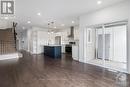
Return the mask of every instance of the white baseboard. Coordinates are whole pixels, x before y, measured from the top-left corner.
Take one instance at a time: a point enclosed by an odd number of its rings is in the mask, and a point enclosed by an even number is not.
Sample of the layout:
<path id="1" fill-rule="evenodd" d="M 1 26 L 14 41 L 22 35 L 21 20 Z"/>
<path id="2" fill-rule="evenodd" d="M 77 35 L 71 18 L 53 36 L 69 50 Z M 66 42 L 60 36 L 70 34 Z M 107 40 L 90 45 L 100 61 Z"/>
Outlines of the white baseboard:
<path id="1" fill-rule="evenodd" d="M 8 54 L 0 55 L 0 60 L 13 59 L 17 59 L 22 57 L 23 55 L 22 54 L 17 52 L 18 53 L 14 53 Z"/>

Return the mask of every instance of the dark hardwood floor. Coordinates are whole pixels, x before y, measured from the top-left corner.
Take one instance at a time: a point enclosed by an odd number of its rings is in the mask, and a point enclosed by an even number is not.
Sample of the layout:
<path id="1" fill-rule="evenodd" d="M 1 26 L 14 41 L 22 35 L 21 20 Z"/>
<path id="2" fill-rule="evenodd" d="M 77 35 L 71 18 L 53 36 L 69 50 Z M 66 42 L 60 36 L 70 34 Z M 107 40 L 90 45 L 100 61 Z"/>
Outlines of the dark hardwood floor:
<path id="1" fill-rule="evenodd" d="M 62 59 L 59 59 L 55 60 L 48 57 L 46 57 L 43 55 L 30 55 L 29 53 L 23 52 L 24 55 L 23 58 L 21 58 L 17 60 L 13 59 L 14 60 L 8 60 L 0 61 L 0 87 L 130 87 L 130 75 L 118 72 L 112 72 L 107 70 L 107 69 L 91 65 L 77 62 L 72 60 L 71 56 L 69 55 L 62 55 Z"/>

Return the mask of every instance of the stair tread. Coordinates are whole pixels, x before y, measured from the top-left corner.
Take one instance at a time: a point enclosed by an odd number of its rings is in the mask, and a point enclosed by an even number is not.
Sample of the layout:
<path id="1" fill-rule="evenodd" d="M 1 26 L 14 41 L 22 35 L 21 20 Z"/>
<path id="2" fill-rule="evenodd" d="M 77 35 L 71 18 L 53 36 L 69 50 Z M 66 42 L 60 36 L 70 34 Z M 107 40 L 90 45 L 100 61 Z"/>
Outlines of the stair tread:
<path id="1" fill-rule="evenodd" d="M 9 29 L 4 29 L 2 30 L 1 28 L 0 33 L 0 54 L 4 54 L 16 52 L 16 47 L 15 49 L 16 45 L 15 42 L 14 33 L 13 33 L 11 28 Z"/>

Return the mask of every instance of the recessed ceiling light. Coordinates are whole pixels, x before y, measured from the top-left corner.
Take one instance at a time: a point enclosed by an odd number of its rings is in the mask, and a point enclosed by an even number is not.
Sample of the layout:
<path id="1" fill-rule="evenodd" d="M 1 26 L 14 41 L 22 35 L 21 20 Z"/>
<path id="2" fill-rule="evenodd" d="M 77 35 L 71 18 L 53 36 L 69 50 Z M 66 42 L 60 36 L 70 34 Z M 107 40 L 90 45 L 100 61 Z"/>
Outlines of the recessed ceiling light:
<path id="1" fill-rule="evenodd" d="M 61 26 L 65 26 L 65 24 L 61 24 Z"/>
<path id="2" fill-rule="evenodd" d="M 97 1 L 98 6 L 99 5 L 102 4 L 102 1 Z"/>
<path id="3" fill-rule="evenodd" d="M 25 28 L 26 27 L 22 27 L 23 31 Z"/>
<path id="4" fill-rule="evenodd" d="M 4 17 L 4 19 L 10 19 L 8 17 Z"/>
<path id="5" fill-rule="evenodd" d="M 38 16 L 41 16 L 41 13 L 37 13 Z"/>
<path id="6" fill-rule="evenodd" d="M 56 29 L 58 27 L 53 27 Z"/>
<path id="7" fill-rule="evenodd" d="M 72 21 L 73 25 L 75 22 L 76 21 Z"/>
<path id="8" fill-rule="evenodd" d="M 29 24 L 32 22 L 30 21 L 26 22 Z"/>

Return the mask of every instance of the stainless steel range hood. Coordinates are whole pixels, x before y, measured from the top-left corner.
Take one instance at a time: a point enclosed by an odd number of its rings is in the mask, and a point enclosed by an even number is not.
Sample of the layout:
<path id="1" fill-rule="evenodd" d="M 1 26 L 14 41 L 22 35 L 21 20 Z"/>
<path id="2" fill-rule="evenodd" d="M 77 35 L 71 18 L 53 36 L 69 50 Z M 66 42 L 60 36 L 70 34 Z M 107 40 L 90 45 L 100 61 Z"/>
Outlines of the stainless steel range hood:
<path id="1" fill-rule="evenodd" d="M 68 35 L 68 38 L 72 40 L 74 40 L 74 26 L 71 26 L 70 29 L 70 35 Z"/>

